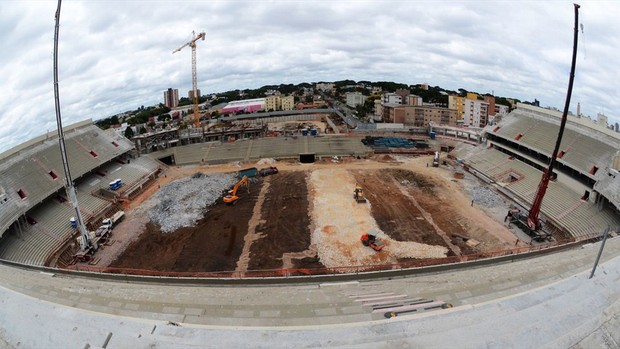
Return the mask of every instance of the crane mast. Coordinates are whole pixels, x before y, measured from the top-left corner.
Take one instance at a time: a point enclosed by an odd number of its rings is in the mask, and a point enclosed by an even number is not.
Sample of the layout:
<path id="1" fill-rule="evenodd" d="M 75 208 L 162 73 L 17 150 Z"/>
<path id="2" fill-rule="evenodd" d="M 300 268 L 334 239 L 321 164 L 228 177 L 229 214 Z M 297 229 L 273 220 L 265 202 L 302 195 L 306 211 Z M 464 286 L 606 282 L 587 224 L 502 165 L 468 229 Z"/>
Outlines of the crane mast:
<path id="1" fill-rule="evenodd" d="M 80 245 L 82 251 L 88 251 L 92 248 L 97 248 L 91 241 L 84 223 L 79 206 L 76 192 L 71 175 L 66 150 L 61 117 L 58 82 L 58 47 L 59 27 L 61 4 L 61 0 L 58 0 L 57 9 L 55 19 L 53 73 L 54 92 L 55 102 L 55 108 L 60 149 L 65 177 L 65 191 L 75 211 L 77 226 L 81 236 Z"/>
<path id="2" fill-rule="evenodd" d="M 192 79 L 193 101 L 194 121 L 194 125 L 197 129 L 200 125 L 200 120 L 198 104 L 197 87 L 197 79 L 196 56 L 196 42 L 200 39 L 205 40 L 205 33 L 203 32 L 199 33 L 196 37 L 195 32 L 192 32 L 192 40 L 184 44 L 172 52 L 173 54 L 179 51 L 185 47 L 190 46 L 192 50 Z"/>
<path id="3" fill-rule="evenodd" d="M 564 131 L 571 98 L 575 73 L 575 72 L 578 38 L 578 11 L 581 5 L 574 4 L 575 19 L 574 30 L 574 37 L 572 58 L 568 89 L 565 102 L 560 128 L 554 149 L 548 167 L 544 172 L 538 187 L 538 191 L 529 213 L 527 221 L 528 226 L 533 230 L 538 230 L 542 229 L 542 224 L 539 216 L 541 204 L 551 178 Z"/>

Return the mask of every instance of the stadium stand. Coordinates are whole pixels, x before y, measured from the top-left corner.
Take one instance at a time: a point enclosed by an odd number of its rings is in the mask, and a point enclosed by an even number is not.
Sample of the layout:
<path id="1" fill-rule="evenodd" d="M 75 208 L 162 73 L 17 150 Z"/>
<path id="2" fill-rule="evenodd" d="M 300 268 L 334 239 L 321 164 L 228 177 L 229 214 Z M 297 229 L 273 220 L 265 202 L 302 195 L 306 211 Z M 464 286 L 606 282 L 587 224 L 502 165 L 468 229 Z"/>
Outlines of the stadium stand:
<path id="1" fill-rule="evenodd" d="M 266 138 L 250 140 L 239 140 L 235 142 L 227 143 L 214 142 L 194 144 L 172 148 L 176 165 L 194 164 L 203 162 L 213 164 L 264 158 L 285 159 L 296 158 L 303 153 L 313 153 L 317 156 L 366 156 L 370 149 L 365 146 L 357 139 L 331 136 L 321 137 L 304 136 L 299 137 L 290 137 Z M 164 152 L 156 152 L 148 155 L 154 158 L 160 158 L 170 155 Z"/>
<path id="2" fill-rule="evenodd" d="M 50 255 L 54 253 L 68 241 L 77 231 L 70 226 L 69 219 L 75 214 L 64 190 L 64 172 L 56 133 L 52 132 L 34 139 L 0 154 L 0 250 L 0 258 L 26 264 L 43 265 Z M 98 223 L 100 216 L 114 205 L 113 200 L 106 200 L 95 195 L 99 186 L 107 186 L 108 178 L 123 177 L 126 184 L 125 190 L 147 180 L 159 170 L 158 163 L 147 157 L 130 160 L 129 153 L 133 148 L 132 142 L 110 130 L 104 131 L 94 125 L 90 119 L 68 126 L 64 130 L 66 147 L 72 176 L 75 182 L 80 209 L 86 222 Z M 99 174 L 114 167 L 114 173 L 103 180 Z"/>
<path id="3" fill-rule="evenodd" d="M 541 211 L 551 223 L 576 239 L 584 239 L 602 231 L 608 226 L 614 228 L 620 224 L 619 203 L 620 175 L 616 181 L 614 174 L 618 173 L 614 160 L 620 146 L 620 136 L 604 128 L 591 126 L 582 120 L 570 117 L 560 146 L 559 164 L 554 171 L 558 180 L 551 181 L 542 204 Z M 475 152 L 462 146 L 455 151 L 455 155 L 464 161 L 467 166 L 514 195 L 524 204 L 531 205 L 535 197 L 542 174 L 551 156 L 559 128 L 561 113 L 518 103 L 518 108 L 496 125 L 489 126 L 485 129 L 486 145 L 477 146 Z"/>

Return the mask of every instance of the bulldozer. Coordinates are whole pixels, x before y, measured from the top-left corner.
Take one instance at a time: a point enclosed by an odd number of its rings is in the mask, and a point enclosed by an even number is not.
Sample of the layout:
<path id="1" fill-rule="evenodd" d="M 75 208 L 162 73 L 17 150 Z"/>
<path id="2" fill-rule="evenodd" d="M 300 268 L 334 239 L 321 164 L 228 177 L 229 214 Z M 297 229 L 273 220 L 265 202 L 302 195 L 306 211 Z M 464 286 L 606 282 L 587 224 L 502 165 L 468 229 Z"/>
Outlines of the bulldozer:
<path id="1" fill-rule="evenodd" d="M 354 190 L 353 196 L 357 203 L 366 203 L 367 200 L 366 199 L 363 192 L 363 188 L 361 188 L 357 183 Z"/>
<path id="2" fill-rule="evenodd" d="M 374 235 L 370 234 L 363 234 L 360 239 L 363 245 L 371 247 L 373 250 L 377 251 L 381 251 L 385 246 L 385 244 Z"/>
<path id="3" fill-rule="evenodd" d="M 223 202 L 229 205 L 232 205 L 236 203 L 239 198 L 236 194 L 237 194 L 238 189 L 243 185 L 247 188 L 248 194 L 249 192 L 249 183 L 248 178 L 247 176 L 243 176 L 241 180 L 240 180 L 234 185 L 233 189 L 229 190 L 227 194 L 223 198 Z"/>

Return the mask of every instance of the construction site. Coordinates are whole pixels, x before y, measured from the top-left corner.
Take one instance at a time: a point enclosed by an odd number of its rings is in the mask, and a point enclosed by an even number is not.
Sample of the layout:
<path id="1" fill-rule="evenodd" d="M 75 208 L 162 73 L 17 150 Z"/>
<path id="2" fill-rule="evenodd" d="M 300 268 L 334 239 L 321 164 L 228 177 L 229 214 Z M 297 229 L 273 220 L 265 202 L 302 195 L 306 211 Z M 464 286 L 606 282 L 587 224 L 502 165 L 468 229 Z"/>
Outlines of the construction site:
<path id="1" fill-rule="evenodd" d="M 251 271 L 292 272 L 321 273 L 326 271 L 347 272 L 409 263 L 414 261 L 466 256 L 524 246 L 529 240 L 521 241 L 500 219 L 508 204 L 498 193 L 490 191 L 472 202 L 471 196 L 477 182 L 476 178 L 455 179 L 453 171 L 446 166 L 439 168 L 428 166 L 433 157 L 409 157 L 380 155 L 370 159 L 328 159 L 310 164 L 262 159 L 255 166 L 277 165 L 278 173 L 250 178 L 249 185 L 238 188 L 236 195 L 240 198 L 232 205 L 224 203 L 223 195 L 238 179 L 236 165 L 174 167 L 165 172 L 159 190 L 153 193 L 145 192 L 137 201 L 144 201 L 131 211 L 126 211 L 127 219 L 114 230 L 115 243 L 96 254 L 103 259 L 96 266 L 138 270 L 184 272 L 220 272 L 224 275 Z M 359 239 L 364 234 L 373 235 L 385 245 L 379 252 L 366 246 Z M 363 191 L 363 203 L 353 196 L 357 184 Z"/>

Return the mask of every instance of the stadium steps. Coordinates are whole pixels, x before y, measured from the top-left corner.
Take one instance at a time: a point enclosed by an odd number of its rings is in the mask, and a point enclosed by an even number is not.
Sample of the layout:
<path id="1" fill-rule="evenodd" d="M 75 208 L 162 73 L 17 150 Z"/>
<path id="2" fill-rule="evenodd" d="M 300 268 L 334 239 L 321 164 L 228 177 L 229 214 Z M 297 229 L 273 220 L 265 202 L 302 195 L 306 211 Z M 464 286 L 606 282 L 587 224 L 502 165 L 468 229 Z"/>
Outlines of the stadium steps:
<path id="1" fill-rule="evenodd" d="M 559 225 L 567 230 L 574 238 L 585 238 L 602 231 L 607 225 L 616 226 L 620 223 L 620 217 L 615 217 L 612 212 L 608 210 L 599 211 L 592 202 L 582 202 L 580 194 L 561 183 L 550 182 L 541 209 L 544 215 L 556 221 Z M 517 195 L 527 204 L 531 205 L 534 199 L 541 176 L 541 172 L 517 160 L 506 162 L 506 154 L 493 149 L 484 149 L 469 158 L 466 163 L 473 168 L 492 178 L 503 171 L 512 170 L 526 176 L 518 181 L 504 184 L 506 188 Z"/>

